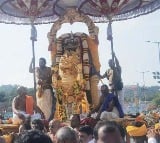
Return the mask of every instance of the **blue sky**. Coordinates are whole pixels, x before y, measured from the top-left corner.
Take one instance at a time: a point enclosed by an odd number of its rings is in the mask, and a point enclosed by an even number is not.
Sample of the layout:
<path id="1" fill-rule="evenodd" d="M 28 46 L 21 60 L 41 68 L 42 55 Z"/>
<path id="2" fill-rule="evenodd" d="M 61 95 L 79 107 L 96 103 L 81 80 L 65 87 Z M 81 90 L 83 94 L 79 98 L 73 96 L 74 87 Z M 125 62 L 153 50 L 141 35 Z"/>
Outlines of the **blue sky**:
<path id="1" fill-rule="evenodd" d="M 130 84 L 131 85 L 139 83 L 141 86 L 143 83 L 142 72 L 144 72 L 144 77 L 146 86 L 158 85 L 156 81 L 152 78 L 152 71 L 160 71 L 160 67 L 158 51 L 158 44 L 144 42 L 149 40 L 152 41 L 160 41 L 160 10 L 157 11 L 147 15 L 132 19 L 123 21 L 113 22 L 112 24 L 114 45 L 114 49 L 119 61 L 122 68 L 122 76 L 124 84 L 126 85 Z M 32 46 L 30 38 L 30 26 L 25 25 L 20 25 L 0 24 L 0 39 L 1 43 L 0 50 L 1 48 L 0 57 L 1 57 L 0 64 L 1 68 L 0 75 L 0 85 L 9 84 L 16 84 L 23 85 L 29 87 L 33 87 L 33 75 L 28 72 L 29 65 L 32 58 Z M 52 23 L 47 25 L 42 25 L 36 26 L 38 34 L 37 40 L 38 40 L 35 44 L 36 62 L 36 66 L 38 66 L 38 59 L 41 57 L 45 57 L 47 60 L 47 65 L 50 66 L 50 54 L 48 50 L 48 43 L 47 34 L 50 30 Z M 97 24 L 99 27 L 99 54 L 101 65 L 101 73 L 103 74 L 108 67 L 108 61 L 111 57 L 110 42 L 106 40 L 107 23 L 105 24 Z M 68 24 L 64 24 L 58 33 L 59 37 L 62 33 L 75 32 L 83 32 L 88 33 L 87 27 L 83 24 L 74 24 L 72 25 Z M 107 83 L 107 80 L 102 80 L 106 83 Z M 144 71 L 150 71 L 149 73 Z"/>

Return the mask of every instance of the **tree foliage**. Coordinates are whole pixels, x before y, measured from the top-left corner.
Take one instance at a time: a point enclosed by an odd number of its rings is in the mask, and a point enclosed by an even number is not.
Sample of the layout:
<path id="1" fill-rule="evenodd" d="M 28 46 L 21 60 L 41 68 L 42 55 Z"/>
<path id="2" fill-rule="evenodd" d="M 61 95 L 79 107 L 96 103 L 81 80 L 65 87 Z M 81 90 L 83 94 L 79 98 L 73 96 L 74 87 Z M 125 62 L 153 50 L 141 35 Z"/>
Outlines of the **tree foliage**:
<path id="1" fill-rule="evenodd" d="M 15 96 L 17 96 L 17 89 L 19 85 L 4 85 L 0 86 L 0 103 L 5 102 L 6 102 L 7 106 L 11 106 L 12 101 Z M 26 87 L 28 91 L 29 96 L 30 95 L 33 95 L 34 92 L 32 91 L 34 91 L 33 88 L 28 88 Z"/>
<path id="2" fill-rule="evenodd" d="M 156 94 L 152 101 L 156 106 L 159 106 L 160 104 L 160 94 Z"/>
<path id="3" fill-rule="evenodd" d="M 152 101 L 156 96 L 154 95 L 160 94 L 159 87 L 159 86 L 143 87 L 139 86 L 132 88 L 132 86 L 128 86 L 124 88 L 124 97 L 126 102 L 133 102 L 134 98 L 136 97 L 140 99 L 142 101 L 146 100 L 147 101 Z"/>
<path id="4" fill-rule="evenodd" d="M 5 97 L 5 92 L 0 92 L 0 102 L 2 102 L 6 101 L 6 97 L 5 99 L 6 95 Z"/>
<path id="5" fill-rule="evenodd" d="M 135 95 L 136 96 L 142 101 L 146 100 L 144 96 L 146 96 L 146 99 L 148 101 L 152 101 L 154 104 L 159 105 L 160 105 L 160 95 L 159 86 L 145 87 L 146 88 L 138 86 L 137 86 L 136 90 L 134 87 L 134 89 L 129 86 L 125 87 L 124 88 L 124 97 L 126 102 L 131 102 L 133 103 L 135 99 Z M 1 86 L 0 87 L 0 104 L 5 103 L 5 105 L 9 107 L 10 106 L 11 106 L 12 101 L 15 96 L 17 96 L 17 87 L 20 85 L 3 85 Z M 34 89 L 32 88 L 27 88 L 29 96 L 30 95 L 34 95 Z"/>

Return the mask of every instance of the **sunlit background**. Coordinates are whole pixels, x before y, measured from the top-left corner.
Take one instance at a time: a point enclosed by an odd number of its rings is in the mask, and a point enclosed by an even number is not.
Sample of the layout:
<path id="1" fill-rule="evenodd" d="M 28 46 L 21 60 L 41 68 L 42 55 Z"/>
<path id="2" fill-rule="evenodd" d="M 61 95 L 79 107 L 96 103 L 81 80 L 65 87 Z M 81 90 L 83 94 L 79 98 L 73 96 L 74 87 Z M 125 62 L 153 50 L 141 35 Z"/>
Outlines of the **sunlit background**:
<path id="1" fill-rule="evenodd" d="M 159 17 L 160 13 L 160 9 L 155 12 L 144 16 L 124 21 L 112 22 L 113 34 L 114 50 L 122 68 L 122 75 L 123 81 L 125 85 L 131 85 L 139 83 L 139 85 L 143 85 L 147 86 L 158 85 L 157 81 L 153 78 L 152 71 L 160 71 L 158 44 L 151 43 L 155 41 L 160 41 L 160 21 Z M 30 32 L 31 26 L 21 25 L 0 24 L 0 50 L 1 48 L 0 57 L 1 57 L 0 64 L 1 68 L 0 75 L 0 85 L 9 84 L 16 84 L 23 85 L 29 87 L 33 87 L 33 75 L 29 73 L 29 65 L 31 61 L 32 57 L 32 44 L 30 38 Z M 52 24 L 48 24 L 44 25 L 36 25 L 38 37 L 35 45 L 36 66 L 38 66 L 38 58 L 42 57 L 46 58 L 48 67 L 51 62 L 50 57 L 50 53 L 48 50 L 48 42 L 47 33 L 50 31 Z M 110 42 L 107 40 L 106 31 L 108 23 L 103 24 L 96 24 L 99 28 L 99 54 L 101 66 L 101 74 L 103 74 L 108 67 L 108 61 L 111 57 L 111 53 Z M 77 32 L 83 32 L 88 33 L 87 26 L 82 23 L 74 23 L 73 25 L 67 24 L 63 24 L 62 28 L 58 32 L 58 36 L 64 33 Z M 107 83 L 107 80 L 103 80 L 104 83 Z M 145 42 L 150 41 L 152 42 Z"/>

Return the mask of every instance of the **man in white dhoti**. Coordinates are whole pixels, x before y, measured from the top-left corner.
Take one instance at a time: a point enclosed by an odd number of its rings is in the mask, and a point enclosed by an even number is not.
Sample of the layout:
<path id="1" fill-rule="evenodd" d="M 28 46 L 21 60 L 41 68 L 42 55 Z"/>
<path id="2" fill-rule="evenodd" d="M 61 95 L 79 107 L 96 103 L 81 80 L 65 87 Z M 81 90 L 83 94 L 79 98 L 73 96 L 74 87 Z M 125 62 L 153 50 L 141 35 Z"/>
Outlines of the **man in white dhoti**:
<path id="1" fill-rule="evenodd" d="M 37 83 L 37 89 L 36 96 L 37 104 L 39 107 L 43 112 L 45 116 L 45 119 L 49 121 L 53 119 L 55 110 L 56 103 L 56 99 L 53 92 L 52 85 L 52 75 L 51 68 L 46 66 L 46 60 L 44 58 L 40 58 L 39 61 L 39 67 L 36 67 L 34 72 L 33 66 L 33 59 L 30 65 L 29 71 L 32 73 L 35 72 L 36 73 Z"/>

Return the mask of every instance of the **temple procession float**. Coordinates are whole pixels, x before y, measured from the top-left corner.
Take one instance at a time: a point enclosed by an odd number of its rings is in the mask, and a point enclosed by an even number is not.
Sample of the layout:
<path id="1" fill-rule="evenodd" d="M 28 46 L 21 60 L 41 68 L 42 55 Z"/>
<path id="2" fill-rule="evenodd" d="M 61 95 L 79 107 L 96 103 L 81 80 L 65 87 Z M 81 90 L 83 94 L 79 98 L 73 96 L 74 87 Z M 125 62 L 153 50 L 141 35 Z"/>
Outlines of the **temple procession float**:
<path id="1" fill-rule="evenodd" d="M 98 45 L 100 41 L 98 38 L 98 28 L 95 24 L 95 22 L 109 22 L 107 32 L 108 39 L 111 44 L 112 57 L 113 63 L 116 62 L 113 47 L 113 40 L 111 23 L 116 20 L 122 20 L 135 17 L 152 12 L 160 7 L 160 0 L 154 0 L 144 1 L 136 0 L 123 0 L 119 1 L 113 0 L 101 0 L 97 1 L 93 0 L 89 1 L 85 0 L 81 2 L 77 0 L 73 1 L 63 0 L 50 1 L 46 0 L 41 1 L 35 0 L 25 1 L 21 0 L 17 1 L 18 0 L 7 1 L 3 0 L 0 3 L 0 16 L 2 15 L 8 14 L 6 21 L 3 16 L 0 21 L 8 23 L 17 23 L 9 19 L 15 18 L 19 18 L 19 22 L 24 21 L 24 24 L 32 24 L 32 36 L 31 36 L 33 52 L 33 57 L 35 60 L 34 54 L 34 43 L 36 40 L 35 24 L 50 23 L 52 22 L 53 24 L 48 35 L 49 44 L 48 49 L 51 56 L 51 61 L 52 81 L 51 85 L 55 92 L 56 101 L 55 103 L 56 108 L 53 119 L 57 119 L 65 123 L 69 121 L 72 115 L 88 115 L 90 111 L 98 105 L 100 96 L 99 95 L 98 84 L 100 80 L 100 64 L 98 50 Z M 155 126 L 155 130 L 159 130 L 160 126 L 159 122 L 160 116 L 158 113 L 150 113 L 146 115 L 142 114 L 135 116 L 125 116 L 122 118 L 111 118 L 115 121 L 122 125 L 127 130 L 128 136 L 136 137 L 145 135 L 147 132 L 147 128 Z M 57 36 L 58 31 L 64 23 L 68 23 L 72 24 L 75 22 L 81 22 L 87 25 L 89 34 L 79 32 L 75 33 L 66 33 L 58 37 Z M 1 121 L 0 128 L 4 134 L 12 132 L 12 131 L 17 132 L 19 125 L 13 125 L 11 119 L 5 121 Z M 81 121 L 81 124 L 96 124 L 97 120 L 91 117 L 84 116 L 86 117 Z M 42 109 L 43 112 L 48 112 L 48 109 Z M 35 71 L 35 62 L 33 61 L 33 67 Z M 42 97 L 35 94 L 37 99 Z M 17 9 L 17 11 L 13 14 L 10 13 Z M 30 23 L 25 19 L 30 18 Z M 5 136 L 8 140 L 10 140 L 9 136 Z M 35 72 L 34 73 L 34 85 L 35 81 Z M 144 124 L 136 124 L 139 122 Z M 12 8 L 8 11 L 11 6 Z M 129 143 L 128 139 L 127 143 Z M 38 100 L 37 101 L 38 106 Z"/>
<path id="2" fill-rule="evenodd" d="M 52 66 L 53 74 L 52 76 L 53 86 L 56 91 L 57 99 L 58 101 L 57 106 L 57 110 L 58 108 L 57 114 L 62 120 L 69 118 L 70 115 L 75 114 L 85 113 L 89 112 L 89 107 L 97 105 L 98 99 L 98 83 L 99 79 L 96 73 L 100 72 L 100 65 L 98 51 L 98 29 L 90 18 L 86 15 L 80 14 L 74 9 L 68 9 L 65 15 L 59 18 L 59 20 L 54 23 L 48 35 L 49 41 L 50 41 L 49 45 L 49 49 L 51 52 Z M 88 26 L 89 34 L 81 33 L 67 33 L 57 38 L 56 39 L 56 34 L 59 29 L 63 23 L 69 23 L 73 24 L 75 22 L 84 22 Z"/>

